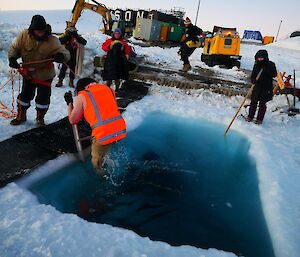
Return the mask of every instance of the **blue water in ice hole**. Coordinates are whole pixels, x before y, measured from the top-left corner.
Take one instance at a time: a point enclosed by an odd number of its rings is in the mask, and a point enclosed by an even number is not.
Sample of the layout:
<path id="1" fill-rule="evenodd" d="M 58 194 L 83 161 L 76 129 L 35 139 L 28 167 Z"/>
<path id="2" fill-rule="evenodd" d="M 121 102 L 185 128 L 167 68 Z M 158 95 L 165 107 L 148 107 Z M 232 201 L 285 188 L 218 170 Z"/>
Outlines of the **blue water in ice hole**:
<path id="1" fill-rule="evenodd" d="M 130 229 L 142 236 L 147 236 L 154 240 L 164 241 L 172 245 L 190 245 L 203 248 L 215 248 L 236 253 L 248 257 L 270 257 L 274 256 L 260 201 L 255 163 L 249 156 L 249 142 L 239 134 L 231 130 L 227 138 L 223 138 L 224 126 L 204 121 L 182 118 L 161 113 L 152 113 L 146 117 L 142 124 L 133 131 L 129 132 L 126 139 L 114 146 L 106 164 L 107 179 L 100 179 L 93 172 L 90 162 L 84 165 L 77 162 L 31 185 L 29 189 L 37 195 L 40 202 L 53 205 L 61 212 L 74 213 L 89 221 L 109 224 Z M 110 160 L 115 160 L 113 164 Z"/>

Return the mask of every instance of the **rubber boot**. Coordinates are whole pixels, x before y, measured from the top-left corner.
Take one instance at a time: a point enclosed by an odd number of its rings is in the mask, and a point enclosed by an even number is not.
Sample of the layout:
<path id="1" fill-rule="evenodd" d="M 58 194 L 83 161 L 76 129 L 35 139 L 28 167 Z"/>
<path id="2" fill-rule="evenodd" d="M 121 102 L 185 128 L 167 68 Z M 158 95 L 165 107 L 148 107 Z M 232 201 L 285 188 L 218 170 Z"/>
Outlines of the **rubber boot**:
<path id="1" fill-rule="evenodd" d="M 74 79 L 70 79 L 69 82 L 69 87 L 75 88 L 74 87 Z"/>
<path id="2" fill-rule="evenodd" d="M 26 115 L 27 109 L 23 108 L 19 105 L 18 106 L 18 112 L 16 118 L 15 118 L 12 120 L 11 120 L 10 124 L 14 126 L 19 125 L 25 122 L 27 119 Z"/>
<path id="3" fill-rule="evenodd" d="M 62 87 L 63 85 L 63 78 L 59 78 L 58 83 L 57 81 L 56 87 Z"/>
<path id="4" fill-rule="evenodd" d="M 260 120 L 256 119 L 255 122 L 256 125 L 260 125 L 264 122 L 261 120 Z"/>
<path id="5" fill-rule="evenodd" d="M 45 124 L 44 117 L 47 111 L 48 110 L 37 110 L 36 124 L 38 128 L 39 127 L 45 126 Z"/>
<path id="6" fill-rule="evenodd" d="M 184 64 L 182 69 L 179 71 L 185 72 L 189 71 L 191 69 L 191 65 L 189 64 Z"/>

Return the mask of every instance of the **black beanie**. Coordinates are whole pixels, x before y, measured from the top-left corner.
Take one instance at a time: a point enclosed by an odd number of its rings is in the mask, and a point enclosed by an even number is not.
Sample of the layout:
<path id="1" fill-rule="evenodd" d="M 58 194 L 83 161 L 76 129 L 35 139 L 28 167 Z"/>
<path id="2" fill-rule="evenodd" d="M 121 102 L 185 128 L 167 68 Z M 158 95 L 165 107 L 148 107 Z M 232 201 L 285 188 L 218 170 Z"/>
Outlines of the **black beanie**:
<path id="1" fill-rule="evenodd" d="M 29 30 L 46 30 L 47 28 L 47 24 L 44 17 L 40 15 L 34 15 L 32 18 L 31 23 L 29 27 Z"/>
<path id="2" fill-rule="evenodd" d="M 76 94 L 79 94 L 77 93 L 85 89 L 85 87 L 92 83 L 96 83 L 96 80 L 95 80 L 91 78 L 85 77 L 86 78 L 82 78 L 78 80 L 75 90 Z"/>
<path id="3" fill-rule="evenodd" d="M 267 50 L 259 50 L 255 55 L 255 60 L 259 59 L 257 58 L 262 58 L 266 60 L 269 60 L 268 54 Z"/>

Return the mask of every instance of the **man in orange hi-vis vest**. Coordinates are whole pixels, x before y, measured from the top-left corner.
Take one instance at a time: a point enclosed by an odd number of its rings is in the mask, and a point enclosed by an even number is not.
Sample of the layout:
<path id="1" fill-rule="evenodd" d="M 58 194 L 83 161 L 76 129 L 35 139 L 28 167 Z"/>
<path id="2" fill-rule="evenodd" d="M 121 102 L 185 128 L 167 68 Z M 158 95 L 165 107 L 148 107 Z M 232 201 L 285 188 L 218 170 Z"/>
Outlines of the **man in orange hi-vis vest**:
<path id="1" fill-rule="evenodd" d="M 68 107 L 68 116 L 70 124 L 77 124 L 83 116 L 92 128 L 92 148 L 91 146 L 92 163 L 98 175 L 103 175 L 102 165 L 104 157 L 112 144 L 126 137 L 126 124 L 119 111 L 115 97 L 115 92 L 106 85 L 97 83 L 96 81 L 90 78 L 83 78 L 78 80 L 75 92 L 77 96 L 74 105 L 71 91 L 65 93 L 64 97 Z"/>

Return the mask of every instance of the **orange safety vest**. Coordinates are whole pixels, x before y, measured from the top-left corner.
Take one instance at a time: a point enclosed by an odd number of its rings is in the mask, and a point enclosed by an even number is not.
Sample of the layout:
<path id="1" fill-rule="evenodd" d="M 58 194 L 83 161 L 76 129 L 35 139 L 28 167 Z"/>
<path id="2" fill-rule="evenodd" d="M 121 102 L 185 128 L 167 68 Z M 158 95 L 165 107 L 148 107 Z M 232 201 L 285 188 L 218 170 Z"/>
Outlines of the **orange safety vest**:
<path id="1" fill-rule="evenodd" d="M 120 140 L 126 137 L 126 124 L 120 113 L 116 102 L 115 97 L 114 91 L 107 86 L 103 84 L 90 84 L 90 86 L 85 90 L 79 92 L 78 94 L 84 95 L 86 102 L 86 107 L 84 110 L 84 115 L 85 119 L 90 125 L 92 129 L 92 136 L 102 145 L 106 145 Z"/>

